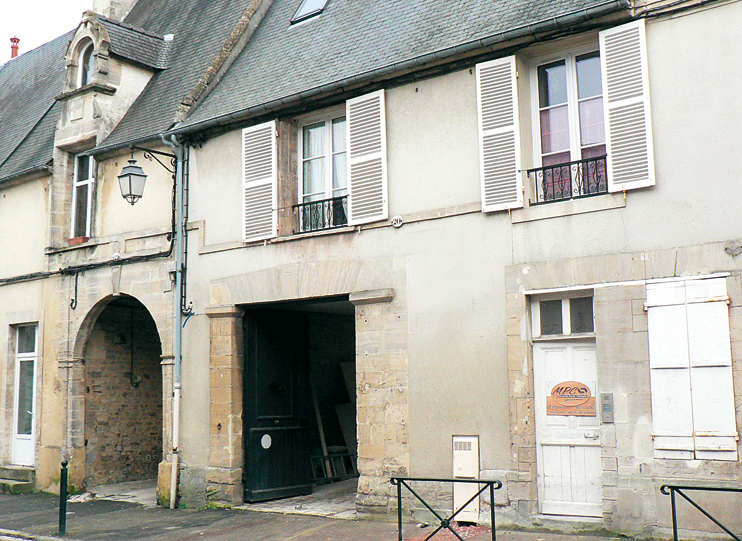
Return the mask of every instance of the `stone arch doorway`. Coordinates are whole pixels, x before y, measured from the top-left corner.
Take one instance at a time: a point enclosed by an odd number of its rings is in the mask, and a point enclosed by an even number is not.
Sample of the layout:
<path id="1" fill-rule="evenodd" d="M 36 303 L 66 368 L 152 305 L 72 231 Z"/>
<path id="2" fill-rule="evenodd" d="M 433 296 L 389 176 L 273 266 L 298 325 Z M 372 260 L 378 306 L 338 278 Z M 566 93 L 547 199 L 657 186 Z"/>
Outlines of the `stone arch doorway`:
<path id="1" fill-rule="evenodd" d="M 162 371 L 160 366 L 162 350 L 160 338 L 155 321 L 145 306 L 134 297 L 122 296 L 109 301 L 101 310 L 90 330 L 84 347 L 85 397 L 84 419 L 85 449 L 85 487 L 155 478 L 163 451 L 163 436 Z"/>

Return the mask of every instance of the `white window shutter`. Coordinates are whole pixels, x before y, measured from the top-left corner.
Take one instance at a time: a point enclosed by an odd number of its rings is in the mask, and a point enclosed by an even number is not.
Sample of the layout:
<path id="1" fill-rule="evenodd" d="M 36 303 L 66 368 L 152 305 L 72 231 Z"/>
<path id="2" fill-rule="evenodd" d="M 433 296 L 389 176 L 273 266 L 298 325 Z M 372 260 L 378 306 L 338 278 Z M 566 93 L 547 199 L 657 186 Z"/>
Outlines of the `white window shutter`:
<path id="1" fill-rule="evenodd" d="M 696 459 L 737 460 L 737 435 L 732 370 L 728 306 L 726 302 L 726 278 L 688 281 L 688 297 L 694 300 L 687 305 L 688 335 L 694 432 Z"/>
<path id="2" fill-rule="evenodd" d="M 645 23 L 643 19 L 600 32 L 600 52 L 603 83 L 603 97 L 606 120 L 607 166 L 610 193 L 655 185 L 655 179 L 648 77 Z"/>
<path id="3" fill-rule="evenodd" d="M 658 288 L 647 287 L 648 317 L 648 330 L 650 365 L 650 386 L 655 455 L 658 458 L 692 459 L 694 447 L 687 328 L 684 287 L 682 281 L 668 284 L 661 284 Z"/>
<path id="4" fill-rule="evenodd" d="M 262 124 L 244 129 L 242 133 L 243 149 L 243 242 L 249 242 L 268 239 L 277 236 L 277 170 L 276 147 L 276 125 L 275 121 Z"/>
<path id="5" fill-rule="evenodd" d="M 736 460 L 738 436 L 736 426 L 726 282 L 724 278 L 675 281 L 647 285 L 648 328 L 650 360 L 650 376 L 655 454 L 658 458 Z"/>
<path id="6" fill-rule="evenodd" d="M 350 226 L 387 219 L 388 215 L 385 103 L 384 90 L 376 92 L 348 100 L 346 104 L 348 164 L 348 222 Z"/>
<path id="7" fill-rule="evenodd" d="M 480 171 L 482 199 L 482 212 L 488 212 L 523 207 L 523 194 L 522 179 L 518 169 L 520 161 L 520 140 L 515 56 L 511 56 L 476 65 L 476 83 L 478 114 L 480 153 Z"/>

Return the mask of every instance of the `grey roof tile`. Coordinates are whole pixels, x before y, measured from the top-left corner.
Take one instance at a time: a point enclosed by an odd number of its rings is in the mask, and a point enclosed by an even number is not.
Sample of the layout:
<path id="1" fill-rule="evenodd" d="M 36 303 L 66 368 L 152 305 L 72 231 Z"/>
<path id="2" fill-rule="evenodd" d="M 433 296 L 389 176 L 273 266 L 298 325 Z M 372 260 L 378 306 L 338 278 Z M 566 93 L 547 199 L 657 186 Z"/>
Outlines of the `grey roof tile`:
<path id="1" fill-rule="evenodd" d="M 168 69 L 155 73 L 147 86 L 101 147 L 114 147 L 146 139 L 164 132 L 171 127 L 178 106 L 198 81 L 212 61 L 247 7 L 249 0 L 180 0 L 176 2 L 165 0 L 139 0 L 125 20 L 126 24 L 142 28 L 160 35 L 174 34 L 169 55 Z"/>
<path id="2" fill-rule="evenodd" d="M 21 171 L 48 163 L 52 159 L 54 130 L 60 113 L 60 108 L 55 106 L 55 97 L 62 92 L 65 73 L 64 53 L 73 34 L 70 32 L 50 42 L 9 61 L 0 68 L 0 152 L 0 181 Z"/>
<path id="3" fill-rule="evenodd" d="M 493 36 L 558 16 L 607 4 L 605 0 L 455 0 L 443 3 L 426 0 L 330 0 L 321 16 L 293 26 L 288 23 L 301 0 L 274 0 L 264 19 L 244 49 L 221 81 L 182 125 L 187 126 L 241 111 L 315 89 L 323 85 L 350 79 L 367 77 L 375 71 L 456 46 Z"/>
<path id="4" fill-rule="evenodd" d="M 165 69 L 167 65 L 169 46 L 169 42 L 165 41 L 163 36 L 151 33 L 124 23 L 112 21 L 102 16 L 98 16 L 109 35 L 111 41 L 110 50 L 112 54 L 125 58 L 156 69 Z"/>

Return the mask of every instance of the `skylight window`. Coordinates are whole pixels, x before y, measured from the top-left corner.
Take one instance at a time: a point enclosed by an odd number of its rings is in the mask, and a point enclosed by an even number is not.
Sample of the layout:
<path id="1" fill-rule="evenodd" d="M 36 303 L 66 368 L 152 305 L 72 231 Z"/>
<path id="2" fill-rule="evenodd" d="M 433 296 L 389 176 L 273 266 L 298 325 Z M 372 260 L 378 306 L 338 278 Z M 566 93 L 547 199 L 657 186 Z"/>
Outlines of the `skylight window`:
<path id="1" fill-rule="evenodd" d="M 308 19 L 321 13 L 329 0 L 303 0 L 297 11 L 291 20 L 292 24 Z"/>

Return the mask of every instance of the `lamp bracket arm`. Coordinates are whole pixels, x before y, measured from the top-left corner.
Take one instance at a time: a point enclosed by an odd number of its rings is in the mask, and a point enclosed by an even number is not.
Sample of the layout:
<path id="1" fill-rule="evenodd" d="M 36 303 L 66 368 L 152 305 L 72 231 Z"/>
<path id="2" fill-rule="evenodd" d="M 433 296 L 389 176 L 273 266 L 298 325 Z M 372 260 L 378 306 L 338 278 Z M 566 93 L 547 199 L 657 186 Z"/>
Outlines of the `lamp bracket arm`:
<path id="1" fill-rule="evenodd" d="M 153 159 L 169 172 L 175 175 L 175 167 L 177 162 L 177 158 L 175 154 L 168 153 L 164 152 L 137 146 L 132 144 L 130 147 L 131 151 L 137 150 L 142 151 L 145 159 L 151 160 Z M 171 167 L 169 167 L 158 158 L 158 155 L 165 157 L 170 158 Z"/>

